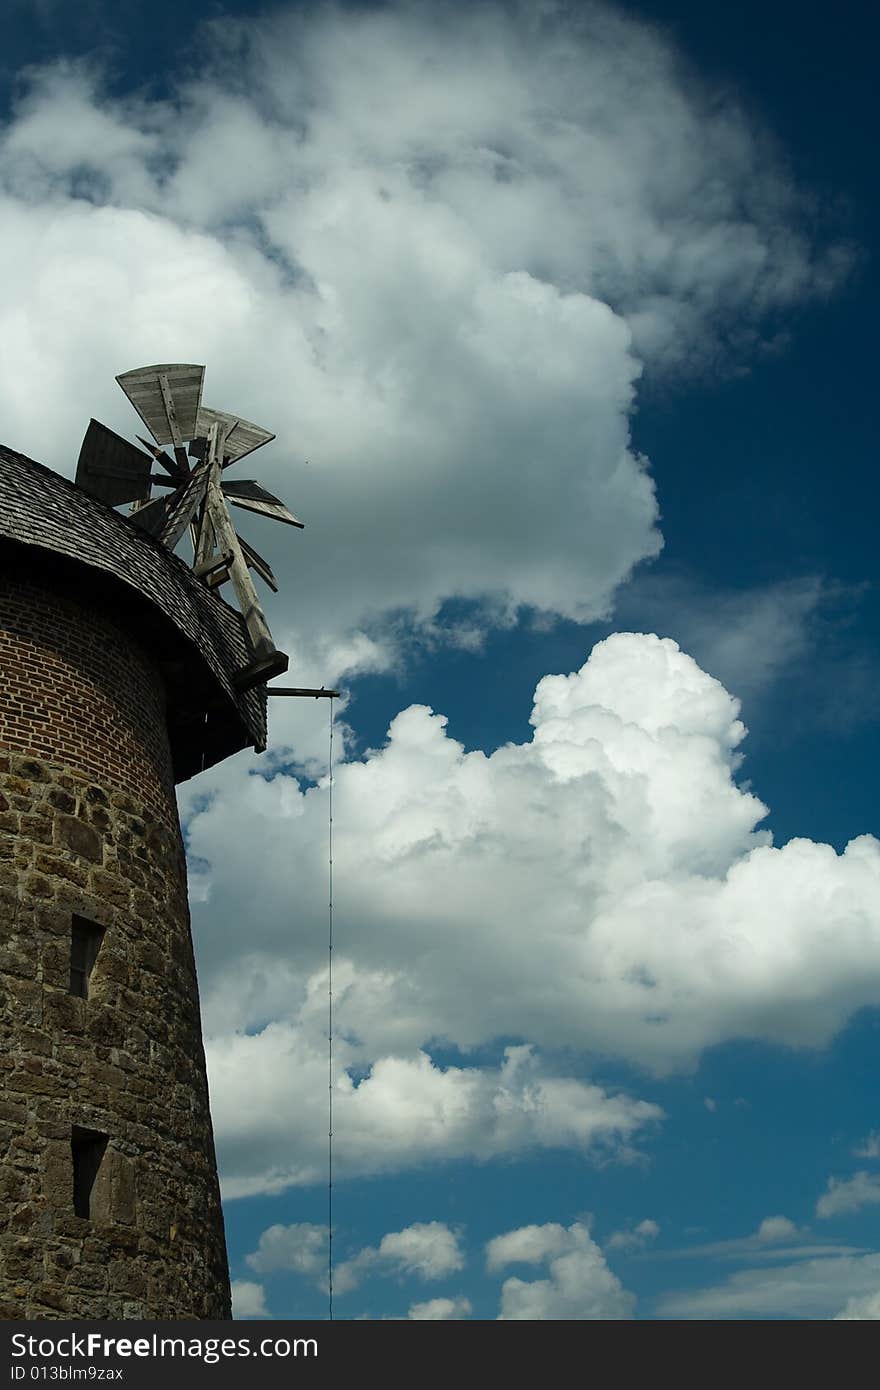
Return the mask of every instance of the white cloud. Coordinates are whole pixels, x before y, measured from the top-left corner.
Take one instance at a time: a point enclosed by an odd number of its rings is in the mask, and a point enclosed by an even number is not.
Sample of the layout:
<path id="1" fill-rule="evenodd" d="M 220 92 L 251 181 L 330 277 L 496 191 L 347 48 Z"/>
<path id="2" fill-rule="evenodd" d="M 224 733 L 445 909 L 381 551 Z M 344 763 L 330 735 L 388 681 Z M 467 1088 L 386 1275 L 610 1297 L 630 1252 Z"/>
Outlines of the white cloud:
<path id="1" fill-rule="evenodd" d="M 61 62 L 33 76 L 0 144 L 0 231 L 15 274 L 0 305 L 0 406 L 10 443 L 71 474 L 83 426 L 92 413 L 129 432 L 134 423 L 112 376 L 143 361 L 208 361 L 210 401 L 273 426 L 280 441 L 259 455 L 259 475 L 293 502 L 309 525 L 301 537 L 253 521 L 249 536 L 268 551 L 285 587 L 269 605 L 276 632 L 295 652 L 303 681 L 319 682 L 396 659 L 389 610 L 408 609 L 430 632 L 444 598 L 479 599 L 485 607 L 453 640 L 476 641 L 487 623 L 508 620 L 520 605 L 580 619 L 604 613 L 631 568 L 660 549 L 654 488 L 629 439 L 629 419 L 642 366 L 697 369 L 755 353 L 765 319 L 826 291 L 841 274 L 841 252 L 817 252 L 799 231 L 803 203 L 760 133 L 732 103 L 683 79 L 676 55 L 657 32 L 599 5 L 563 10 L 497 3 L 438 15 L 428 3 L 344 12 L 321 7 L 210 25 L 199 37 L 200 71 L 173 78 L 168 100 L 107 97 L 97 69 Z M 282 739 L 297 728 L 297 711 L 276 713 Z"/>
<path id="2" fill-rule="evenodd" d="M 468 1318 L 472 1311 L 472 1307 L 467 1297 L 460 1296 L 453 1298 L 438 1298 L 411 1305 L 407 1314 L 409 1320 L 459 1320 Z"/>
<path id="3" fill-rule="evenodd" d="M 782 1215 L 763 1218 L 756 1233 L 757 1242 L 771 1244 L 794 1240 L 800 1236 L 799 1228 L 790 1220 Z"/>
<path id="4" fill-rule="evenodd" d="M 458 1234 L 443 1223 L 416 1223 L 400 1231 L 385 1234 L 377 1248 L 367 1246 L 349 1260 L 338 1265 L 334 1271 L 334 1289 L 342 1295 L 358 1286 L 367 1274 L 408 1276 L 427 1281 L 443 1278 L 462 1269 L 465 1263 Z"/>
<path id="5" fill-rule="evenodd" d="M 270 1317 L 265 1302 L 265 1292 L 263 1286 L 255 1282 L 244 1280 L 233 1280 L 231 1285 L 232 1293 L 232 1319 L 265 1318 Z"/>
<path id="6" fill-rule="evenodd" d="M 808 1244 L 809 1229 L 799 1227 L 786 1216 L 776 1215 L 764 1218 L 754 1232 L 746 1236 L 656 1252 L 656 1258 L 670 1260 L 715 1258 L 737 1262 L 759 1260 L 768 1262 L 865 1253 L 862 1248 L 818 1243 Z"/>
<path id="7" fill-rule="evenodd" d="M 880 1291 L 862 1296 L 850 1298 L 842 1312 L 836 1314 L 836 1320 L 880 1320 Z"/>
<path id="8" fill-rule="evenodd" d="M 378 1248 L 378 1258 L 394 1265 L 402 1272 L 413 1274 L 424 1280 L 438 1279 L 462 1269 L 465 1263 L 457 1234 L 444 1224 L 435 1221 L 428 1223 L 417 1223 L 401 1231 L 385 1234 Z"/>
<path id="9" fill-rule="evenodd" d="M 526 1281 L 514 1276 L 505 1280 L 502 1290 L 499 1320 L 564 1320 L 619 1319 L 631 1317 L 635 1301 L 608 1268 L 603 1255 L 584 1225 L 577 1222 L 566 1229 L 555 1224 L 522 1228 L 493 1239 L 487 1247 L 487 1261 L 490 1269 L 499 1269 L 510 1263 L 547 1263 L 548 1278 Z"/>
<path id="10" fill-rule="evenodd" d="M 833 1318 L 847 1298 L 859 1298 L 875 1293 L 880 1279 L 880 1254 L 805 1259 L 792 1265 L 738 1271 L 720 1285 L 706 1289 L 667 1294 L 657 1302 L 656 1311 L 660 1317 L 711 1319 L 744 1317 L 771 1318 Z"/>
<path id="11" fill-rule="evenodd" d="M 501 1269 L 512 1263 L 522 1263 L 539 1264 L 552 1257 L 562 1253 L 569 1248 L 571 1239 L 567 1229 L 556 1222 L 542 1225 L 531 1225 L 519 1228 L 492 1239 L 486 1244 L 487 1269 L 491 1272 Z"/>
<path id="12" fill-rule="evenodd" d="M 863 835 L 838 856 L 829 846 L 797 839 L 778 849 L 756 827 L 766 808 L 734 781 L 744 731 L 734 699 L 668 639 L 621 633 L 597 645 L 579 673 L 546 677 L 536 689 L 532 742 L 468 754 L 446 733 L 445 718 L 413 706 L 393 720 L 386 747 L 335 769 L 338 950 L 357 970 L 340 981 L 339 1028 L 377 1056 L 391 1044 L 414 1046 L 443 1035 L 465 1046 L 518 1032 L 542 1044 L 594 1047 L 661 1067 L 689 1061 L 701 1047 L 739 1035 L 812 1046 L 826 1042 L 856 1008 L 880 1000 L 880 856 L 876 839 Z M 296 960 L 316 980 L 323 963 L 327 786 L 301 791 L 292 777 L 244 779 L 231 764 L 207 774 L 184 801 L 192 854 L 211 866 L 211 929 L 201 943 L 207 1019 L 246 1025 L 275 1014 L 292 985 L 289 962 Z M 261 919 L 243 943 L 238 923 L 250 918 L 250 884 L 261 883 Z M 236 959 L 235 973 L 216 978 L 224 956 Z"/>
<path id="13" fill-rule="evenodd" d="M 853 1154 L 858 1157 L 869 1158 L 869 1159 L 880 1158 L 880 1131 L 871 1131 L 864 1141 L 863 1141 L 853 1149 Z"/>
<path id="14" fill-rule="evenodd" d="M 543 678 L 536 691 L 531 742 L 468 754 L 448 735 L 444 718 L 416 705 L 395 717 L 385 747 L 337 766 L 335 777 L 335 988 L 340 1156 L 344 1171 L 369 1171 L 446 1156 L 481 1157 L 538 1146 L 590 1147 L 603 1137 L 624 1145 L 656 1112 L 555 1071 L 542 1053 L 557 1047 L 619 1055 L 660 1072 L 691 1065 L 702 1048 L 741 1036 L 806 1047 L 824 1045 L 857 1009 L 880 1002 L 880 844 L 869 835 L 854 840 L 843 853 L 803 839 L 777 849 L 757 826 L 766 808 L 735 781 L 744 733 L 737 702 L 670 639 L 620 633 L 597 645 L 580 672 Z M 191 856 L 200 861 L 204 905 L 194 904 L 215 1119 L 229 1194 L 313 1180 L 320 1169 L 326 1042 L 326 782 L 304 791 L 284 770 L 268 781 L 233 762 L 209 773 L 184 796 Z M 433 1065 L 429 1050 L 437 1037 L 464 1049 L 512 1036 L 526 1039 L 542 1052 L 510 1051 L 501 1068 Z M 251 885 L 260 883 L 260 914 L 254 917 Z"/>
<path id="15" fill-rule="evenodd" d="M 509 1048 L 500 1068 L 437 1067 L 426 1054 L 377 1057 L 365 1078 L 356 1081 L 343 1067 L 346 1056 L 356 1065 L 358 1052 L 340 1044 L 334 1100 L 334 1167 L 339 1177 L 384 1172 L 450 1158 L 486 1159 L 558 1146 L 600 1154 L 627 1153 L 630 1138 L 662 1117 L 659 1107 L 567 1078 L 552 1077 L 528 1048 Z M 213 1112 L 225 1195 L 229 1198 L 316 1182 L 326 1176 L 326 1048 L 310 1019 L 304 1027 L 272 1023 L 260 1033 L 208 1040 Z"/>
<path id="16" fill-rule="evenodd" d="M 422 1281 L 441 1279 L 461 1270 L 465 1263 L 459 1234 L 441 1222 L 415 1223 L 399 1231 L 387 1233 L 376 1247 L 365 1247 L 347 1260 L 335 1261 L 333 1271 L 333 1291 L 340 1296 L 352 1291 L 367 1277 L 415 1277 Z M 309 1223 L 275 1224 L 261 1234 L 256 1250 L 246 1256 L 246 1263 L 255 1271 L 266 1276 L 285 1270 L 299 1274 L 326 1290 L 328 1279 L 328 1227 Z"/>
<path id="17" fill-rule="evenodd" d="M 266 1275 L 282 1270 L 295 1272 L 319 1281 L 326 1276 L 328 1260 L 328 1230 L 326 1226 L 309 1223 L 299 1223 L 286 1226 L 277 1223 L 262 1232 L 256 1250 L 246 1256 L 246 1263 L 257 1272 Z"/>
<path id="18" fill-rule="evenodd" d="M 809 656 L 814 665 L 826 635 L 825 612 L 843 596 L 840 588 L 812 575 L 753 588 L 732 590 L 703 586 L 696 577 L 666 567 L 661 573 L 649 568 L 639 573 L 621 595 L 617 606 L 618 626 L 635 624 L 652 629 L 658 624 L 675 633 L 680 645 L 729 688 L 751 703 L 783 675 L 800 670 Z"/>
<path id="19" fill-rule="evenodd" d="M 653 1219 L 645 1219 L 630 1230 L 623 1230 L 613 1233 L 607 1243 L 607 1249 L 632 1250 L 639 1250 L 644 1248 L 659 1235 L 660 1227 Z"/>
<path id="20" fill-rule="evenodd" d="M 816 1215 L 821 1218 L 828 1218 L 838 1215 L 856 1211 L 867 1205 L 880 1202 L 880 1174 L 872 1173 L 863 1170 L 858 1172 L 850 1180 L 840 1180 L 830 1177 L 827 1191 L 818 1200 L 816 1206 Z"/>

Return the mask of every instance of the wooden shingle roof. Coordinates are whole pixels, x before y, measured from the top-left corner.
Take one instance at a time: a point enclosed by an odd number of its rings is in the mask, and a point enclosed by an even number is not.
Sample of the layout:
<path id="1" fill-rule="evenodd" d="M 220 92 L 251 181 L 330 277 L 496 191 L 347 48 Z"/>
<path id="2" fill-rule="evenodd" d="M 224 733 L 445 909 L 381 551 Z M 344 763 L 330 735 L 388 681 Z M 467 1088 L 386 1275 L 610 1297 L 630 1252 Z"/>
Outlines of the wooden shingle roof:
<path id="1" fill-rule="evenodd" d="M 199 581 L 185 563 L 119 513 L 44 466 L 0 444 L 0 570 L 9 564 L 28 567 L 34 574 L 56 572 L 72 578 L 87 597 L 115 615 L 156 660 L 164 673 L 168 697 L 168 718 L 176 780 L 180 781 L 245 747 L 266 748 L 266 686 L 242 692 L 235 687 L 235 675 L 249 663 L 250 655 L 241 614 Z"/>

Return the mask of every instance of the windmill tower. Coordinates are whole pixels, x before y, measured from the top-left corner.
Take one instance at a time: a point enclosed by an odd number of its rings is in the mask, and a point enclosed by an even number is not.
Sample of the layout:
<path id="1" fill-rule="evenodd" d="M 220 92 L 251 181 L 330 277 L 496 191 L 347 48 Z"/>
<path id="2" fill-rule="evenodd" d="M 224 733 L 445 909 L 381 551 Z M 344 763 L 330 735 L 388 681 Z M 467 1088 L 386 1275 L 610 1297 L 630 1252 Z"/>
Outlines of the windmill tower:
<path id="1" fill-rule="evenodd" d="M 175 784 L 245 747 L 266 747 L 267 680 L 287 668 L 287 657 L 275 647 L 250 572 L 276 587 L 270 566 L 234 530 L 229 505 L 301 526 L 296 516 L 255 481 L 227 481 L 225 470 L 274 436 L 243 419 L 201 406 L 203 367 L 172 365 L 139 369 L 117 378 L 155 441 L 139 448 L 92 420 L 83 442 L 75 485 L 10 449 L 0 447 L 0 1151 L 0 1316 L 7 1318 L 228 1318 L 229 1282 L 206 1079 Z M 193 546 L 192 566 L 172 552 L 188 532 Z M 219 592 L 228 580 L 235 608 Z"/>

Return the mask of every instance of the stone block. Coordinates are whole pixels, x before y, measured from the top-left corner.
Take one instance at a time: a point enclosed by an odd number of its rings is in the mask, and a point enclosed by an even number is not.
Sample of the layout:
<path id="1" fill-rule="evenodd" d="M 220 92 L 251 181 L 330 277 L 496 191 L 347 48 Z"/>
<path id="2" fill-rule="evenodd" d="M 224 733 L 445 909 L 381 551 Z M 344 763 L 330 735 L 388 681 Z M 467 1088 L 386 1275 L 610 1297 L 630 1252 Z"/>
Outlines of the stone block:
<path id="1" fill-rule="evenodd" d="M 96 868 L 91 870 L 89 877 L 89 890 L 97 899 L 118 907 L 128 907 L 131 891 L 130 886 L 118 876 L 103 869 Z"/>
<path id="2" fill-rule="evenodd" d="M 76 816 L 60 814 L 55 818 L 55 842 L 77 856 L 98 864 L 103 861 L 103 841 L 99 832 Z"/>
<path id="3" fill-rule="evenodd" d="M 47 783 L 51 781 L 51 774 L 45 763 L 33 758 L 14 755 L 11 760 L 12 771 L 18 778 L 23 779 L 28 783 Z"/>

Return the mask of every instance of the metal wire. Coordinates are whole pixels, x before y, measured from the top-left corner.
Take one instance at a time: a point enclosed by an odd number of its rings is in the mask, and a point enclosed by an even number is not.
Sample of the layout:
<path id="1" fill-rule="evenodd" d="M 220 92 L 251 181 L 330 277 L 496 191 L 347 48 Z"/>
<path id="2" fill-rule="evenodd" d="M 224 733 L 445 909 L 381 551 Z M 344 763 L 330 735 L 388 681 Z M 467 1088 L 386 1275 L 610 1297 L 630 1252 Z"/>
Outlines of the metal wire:
<path id="1" fill-rule="evenodd" d="M 333 1114 L 333 892 L 333 744 L 334 722 L 333 697 L 329 698 L 328 810 L 328 1032 L 328 1267 L 328 1298 L 329 1320 L 333 1320 Z"/>

